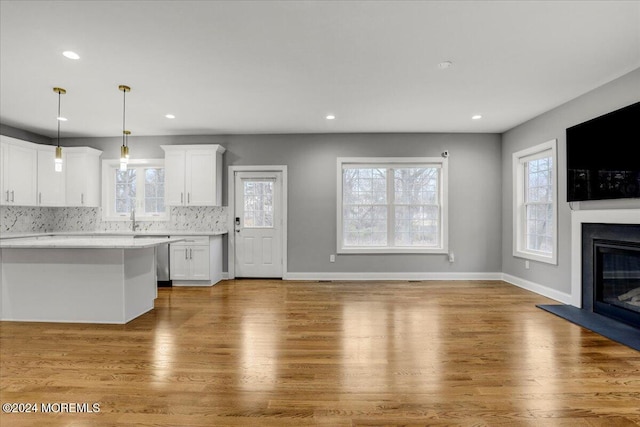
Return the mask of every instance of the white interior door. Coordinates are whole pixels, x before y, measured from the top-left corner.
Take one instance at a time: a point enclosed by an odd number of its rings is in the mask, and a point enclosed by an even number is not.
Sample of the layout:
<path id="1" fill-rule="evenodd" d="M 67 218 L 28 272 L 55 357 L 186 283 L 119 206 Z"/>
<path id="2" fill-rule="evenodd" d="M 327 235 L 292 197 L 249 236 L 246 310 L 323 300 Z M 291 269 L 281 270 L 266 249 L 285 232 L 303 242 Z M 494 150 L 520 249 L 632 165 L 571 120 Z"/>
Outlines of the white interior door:
<path id="1" fill-rule="evenodd" d="M 235 176 L 235 214 L 234 221 L 235 255 L 235 277 L 252 277 L 281 278 L 283 270 L 282 251 L 282 172 L 242 172 L 236 171 Z"/>

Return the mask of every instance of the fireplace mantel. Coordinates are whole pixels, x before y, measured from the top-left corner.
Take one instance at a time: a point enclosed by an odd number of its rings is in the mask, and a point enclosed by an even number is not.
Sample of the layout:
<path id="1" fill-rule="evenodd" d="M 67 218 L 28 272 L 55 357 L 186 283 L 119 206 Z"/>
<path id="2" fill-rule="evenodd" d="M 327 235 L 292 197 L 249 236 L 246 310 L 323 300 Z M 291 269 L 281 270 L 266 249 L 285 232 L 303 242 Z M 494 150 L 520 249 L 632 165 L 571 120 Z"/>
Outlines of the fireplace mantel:
<path id="1" fill-rule="evenodd" d="M 589 223 L 632 224 L 640 224 L 640 209 L 611 209 L 609 210 L 580 210 L 571 212 L 571 305 L 582 309 L 582 223 Z"/>

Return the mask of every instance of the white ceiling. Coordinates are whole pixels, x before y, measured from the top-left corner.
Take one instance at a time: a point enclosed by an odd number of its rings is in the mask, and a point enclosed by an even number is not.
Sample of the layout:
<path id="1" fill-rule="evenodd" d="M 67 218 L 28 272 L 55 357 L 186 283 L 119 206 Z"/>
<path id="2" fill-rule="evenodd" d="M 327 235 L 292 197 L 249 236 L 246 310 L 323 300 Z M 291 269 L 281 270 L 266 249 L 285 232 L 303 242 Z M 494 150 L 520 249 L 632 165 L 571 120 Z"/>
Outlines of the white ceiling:
<path id="1" fill-rule="evenodd" d="M 502 132 L 639 67 L 640 67 L 640 1 L 163 1 L 0 1 L 0 61 L 1 95 L 0 116 L 2 123 L 52 137 L 56 134 L 57 95 L 51 89 L 58 85 L 68 90 L 62 98 L 62 114 L 70 119 L 61 126 L 62 136 L 121 136 L 122 127 L 122 93 L 118 89 L 119 83 L 132 86 L 127 96 L 127 128 L 137 135 L 351 132 Z M 68 60 L 60 54 L 71 49 L 82 57 L 78 61 Z M 442 71 L 437 65 L 444 60 L 453 61 L 453 67 Z M 338 118 L 328 122 L 324 117 L 331 112 Z M 471 120 L 472 114 L 483 114 L 482 120 Z M 176 120 L 165 119 L 165 113 L 174 113 Z"/>

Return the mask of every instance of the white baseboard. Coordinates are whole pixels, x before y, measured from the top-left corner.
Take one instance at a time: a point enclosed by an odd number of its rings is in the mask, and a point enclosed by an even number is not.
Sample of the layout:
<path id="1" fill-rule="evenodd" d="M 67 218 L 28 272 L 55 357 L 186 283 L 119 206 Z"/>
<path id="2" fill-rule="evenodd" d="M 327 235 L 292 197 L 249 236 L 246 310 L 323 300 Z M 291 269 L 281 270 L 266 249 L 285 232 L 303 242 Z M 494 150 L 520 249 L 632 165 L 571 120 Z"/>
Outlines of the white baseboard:
<path id="1" fill-rule="evenodd" d="M 564 293 L 537 283 L 526 280 L 518 277 L 503 273 L 502 276 L 502 280 L 516 286 L 555 300 L 565 304 L 571 304 L 572 298 L 570 294 Z"/>
<path id="2" fill-rule="evenodd" d="M 496 272 L 473 272 L 465 273 L 431 272 L 361 272 L 357 273 L 349 272 L 318 272 L 314 273 L 300 272 L 289 272 L 284 275 L 283 280 L 346 280 L 350 281 L 387 280 L 396 280 L 400 281 L 417 280 L 502 280 L 502 273 Z"/>
<path id="3" fill-rule="evenodd" d="M 521 288 L 541 295 L 565 304 L 571 304 L 571 295 L 518 277 L 503 273 L 497 272 L 465 272 L 461 273 L 449 272 L 361 272 L 357 273 L 351 272 L 289 272 L 284 275 L 283 280 L 296 281 L 296 280 L 305 281 L 374 281 L 378 280 L 395 281 L 407 281 L 412 280 L 423 281 L 448 280 L 452 281 L 463 280 L 498 280 L 503 281 Z M 228 279 L 228 273 L 223 271 L 223 279 Z"/>
<path id="4" fill-rule="evenodd" d="M 172 286 L 177 287 L 182 287 L 180 286 L 189 287 L 206 287 L 211 286 L 213 285 L 212 281 L 208 280 L 172 280 Z"/>

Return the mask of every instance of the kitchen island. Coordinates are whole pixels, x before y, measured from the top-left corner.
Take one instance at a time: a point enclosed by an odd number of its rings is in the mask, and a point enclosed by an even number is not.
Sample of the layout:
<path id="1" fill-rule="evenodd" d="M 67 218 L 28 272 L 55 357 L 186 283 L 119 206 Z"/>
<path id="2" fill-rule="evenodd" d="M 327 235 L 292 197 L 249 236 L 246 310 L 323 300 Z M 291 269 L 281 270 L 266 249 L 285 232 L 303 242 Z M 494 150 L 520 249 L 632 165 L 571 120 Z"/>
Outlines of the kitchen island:
<path id="1" fill-rule="evenodd" d="M 74 237 L 46 236 L 40 237 L 9 239 L 0 239 L 0 320 L 16 321 L 70 322 L 89 323 L 110 323 L 123 324 L 153 309 L 157 295 L 155 246 L 182 241 L 178 238 L 137 238 L 128 236 L 94 237 Z"/>

